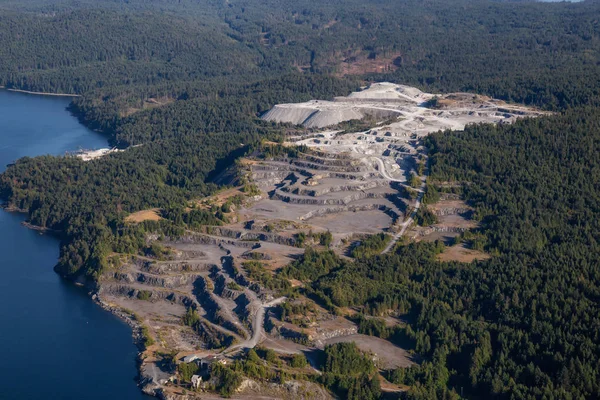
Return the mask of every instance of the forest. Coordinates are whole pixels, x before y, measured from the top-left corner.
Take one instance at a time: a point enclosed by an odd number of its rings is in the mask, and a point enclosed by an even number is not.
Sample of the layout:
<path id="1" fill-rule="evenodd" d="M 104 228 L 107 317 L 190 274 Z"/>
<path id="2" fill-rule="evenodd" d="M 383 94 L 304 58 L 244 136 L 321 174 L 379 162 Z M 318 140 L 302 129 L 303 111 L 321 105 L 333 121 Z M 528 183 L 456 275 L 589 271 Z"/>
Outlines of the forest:
<path id="1" fill-rule="evenodd" d="M 308 290 L 330 308 L 365 305 L 364 312 L 375 316 L 402 315 L 409 323 L 404 330 L 393 334 L 390 340 L 411 345 L 418 354 L 429 356 L 420 366 L 391 372 L 390 380 L 412 386 L 416 399 L 449 396 L 463 388 L 463 394 L 488 398 L 597 398 L 600 393 L 600 330 L 599 210 L 600 136 L 600 116 L 595 108 L 586 107 L 548 118 L 523 120 L 511 126 L 482 125 L 469 127 L 463 132 L 441 132 L 428 138 L 433 182 L 470 182 L 462 187 L 467 201 L 475 207 L 486 252 L 497 255 L 489 260 L 467 264 L 437 262 L 435 256 L 445 249 L 442 243 L 406 243 L 398 246 L 395 254 L 368 258 L 349 263 L 336 258 L 331 254 L 308 251 L 304 258 L 281 272 L 311 284 Z M 369 328 L 377 336 L 386 331 Z"/>
<path id="2" fill-rule="evenodd" d="M 186 220 L 178 213 L 188 201 L 213 193 L 219 186 L 210 179 L 240 156 L 257 148 L 262 140 L 281 140 L 292 127 L 266 123 L 257 118 L 274 104 L 345 95 L 368 82 L 385 80 L 415 86 L 432 92 L 468 91 L 555 111 L 553 116 L 521 121 L 511 126 L 471 125 L 462 132 L 440 132 L 427 139 L 431 173 L 427 202 L 435 201 L 438 186 L 443 182 L 457 183 L 481 225 L 478 234 L 491 259 L 467 264 L 437 262 L 436 257 L 444 248 L 443 243 L 401 243 L 391 254 L 376 256 L 387 237 L 372 237 L 356 250 L 355 261 L 340 258 L 331 251 L 307 249 L 304 257 L 283 269 L 271 284 L 278 286 L 284 277 L 306 282 L 306 292 L 332 310 L 355 305 L 367 316 L 401 315 L 407 324 L 392 333 L 362 322 L 362 331 L 410 346 L 423 360 L 417 367 L 387 371 L 389 381 L 410 386 L 407 398 L 582 399 L 600 398 L 600 248 L 600 113 L 600 2 L 575 3 L 499 2 L 484 0 L 419 1 L 351 0 L 326 2 L 277 0 L 204 1 L 188 0 L 19 1 L 0 1 L 0 86 L 33 91 L 79 94 L 70 107 L 84 124 L 105 134 L 110 144 L 128 150 L 86 163 L 74 157 L 40 157 L 19 159 L 0 176 L 0 197 L 11 207 L 24 211 L 32 224 L 54 230 L 61 239 L 61 255 L 56 270 L 69 278 L 87 277 L 91 285 L 111 263 L 109 254 L 146 252 L 144 234 L 151 231 L 175 236 L 184 226 L 218 220 L 218 215 L 200 213 Z M 368 376 L 371 367 L 361 361 L 352 348 L 329 348 L 327 372 L 322 383 L 347 397 L 377 398 L 380 389 Z M 149 208 L 164 209 L 166 220 L 132 226 L 123 221 L 129 213 Z M 247 364 L 240 364 L 237 371 L 220 371 L 236 382 Z M 424 210 L 419 217 L 424 224 L 432 217 Z M 357 370 L 342 371 L 346 361 Z M 383 68 L 370 69 L 368 62 L 379 63 Z M 351 371 L 352 379 L 339 378 Z"/>

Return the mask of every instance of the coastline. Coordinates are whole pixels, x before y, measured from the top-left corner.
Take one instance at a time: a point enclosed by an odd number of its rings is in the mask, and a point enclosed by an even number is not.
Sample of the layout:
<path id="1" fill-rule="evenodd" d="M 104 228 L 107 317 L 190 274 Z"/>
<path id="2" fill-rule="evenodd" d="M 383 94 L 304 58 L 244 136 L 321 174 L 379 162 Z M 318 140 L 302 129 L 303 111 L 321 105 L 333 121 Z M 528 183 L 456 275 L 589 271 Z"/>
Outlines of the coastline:
<path id="1" fill-rule="evenodd" d="M 89 298 L 96 304 L 106 311 L 110 312 L 114 316 L 125 323 L 130 327 L 133 343 L 139 351 L 136 358 L 137 364 L 137 375 L 136 379 L 138 387 L 144 394 L 162 399 L 174 399 L 171 397 L 166 397 L 160 386 L 155 382 L 151 376 L 144 375 L 143 371 L 145 346 L 144 345 L 144 337 L 142 331 L 142 324 L 137 320 L 136 316 L 133 312 L 111 304 L 103 300 L 99 294 L 100 285 L 90 285 L 89 281 L 68 278 L 58 273 L 61 279 L 65 279 L 76 286 L 84 287 L 91 289 L 88 293 Z M 26 228 L 42 233 L 54 233 L 59 232 L 49 229 L 34 225 L 22 220 L 21 225 Z M 0 211 L 12 213 L 21 213 L 26 214 L 27 210 L 20 209 L 16 207 L 3 204 L 0 207 Z"/>
<path id="2" fill-rule="evenodd" d="M 60 285 L 67 284 L 72 284 L 81 289 L 86 288 L 85 292 L 81 293 L 77 295 L 78 301 L 93 301 L 128 325 L 130 329 L 129 334 L 132 339 L 128 339 L 125 332 L 127 330 L 121 326 L 119 332 L 123 334 L 127 343 L 127 350 L 131 349 L 134 353 L 127 356 L 131 361 L 136 360 L 137 362 L 130 374 L 130 378 L 127 383 L 127 389 L 134 391 L 137 400 L 138 393 L 141 396 L 140 390 L 147 394 L 156 395 L 153 393 L 148 393 L 144 389 L 150 382 L 151 377 L 145 377 L 142 373 L 141 367 L 143 364 L 143 345 L 144 341 L 141 329 L 141 324 L 135 320 L 135 315 L 130 315 L 127 310 L 117 309 L 109 303 L 104 303 L 103 299 L 96 299 L 96 291 L 93 284 L 82 279 L 71 279 L 67 278 L 53 267 L 54 272 L 62 282 Z M 14 222 L 19 225 L 13 229 L 21 229 L 25 228 L 36 232 L 36 236 L 43 235 L 55 236 L 59 241 L 63 232 L 35 225 L 28 220 L 29 211 L 9 201 L 8 193 L 0 194 L 0 213 L 14 214 L 10 219 L 12 221 L 14 217 L 18 217 Z M 4 90 L 7 93 L 12 92 L 28 94 L 39 96 L 46 96 L 49 100 L 51 97 L 70 98 L 69 101 L 81 95 L 36 92 L 17 89 L 11 89 L 0 85 L 0 90 Z M 0 168 L 0 176 L 4 171 L 4 165 L 9 166 L 13 164 L 15 156 L 9 152 L 6 157 L 3 151 L 0 158 L 3 162 Z M 53 154 L 60 157 L 62 153 L 52 149 L 58 146 L 47 146 L 51 149 L 48 153 Z M 132 378 L 135 378 L 136 387 L 131 388 Z M 45 153 L 28 155 L 31 157 L 35 157 L 39 155 L 46 154 L 47 150 L 44 150 Z M 57 107 L 61 113 L 66 112 L 64 107 Z M 118 321 L 111 321 L 111 324 L 120 325 Z M 94 310 L 94 314 L 103 312 L 99 310 Z M 132 342 L 136 347 L 133 349 L 130 347 Z M 58 288 L 57 291 L 62 294 L 62 289 Z M 82 294 L 88 294 L 82 298 L 79 296 Z M 59 247 L 58 241 L 54 247 Z M 31 96 L 29 101 L 35 100 Z M 26 98 L 29 96 L 21 96 L 21 98 Z M 51 289 L 53 294 L 56 289 Z M 43 285 L 47 285 L 44 280 Z M 110 315 L 108 319 L 113 319 Z M 59 118 L 58 123 L 62 122 Z M 101 318 L 107 319 L 106 316 Z M 23 145 L 27 149 L 27 145 Z M 7 148 L 11 149 L 11 145 Z"/>
<path id="3" fill-rule="evenodd" d="M 27 228 L 33 230 L 40 232 L 41 233 L 54 232 L 56 231 L 51 230 L 51 229 L 35 225 L 32 224 L 26 221 L 24 221 L 20 224 Z"/>
<path id="4" fill-rule="evenodd" d="M 26 220 L 21 222 L 21 225 L 29 229 L 43 233 L 61 233 L 59 231 L 45 227 L 40 227 L 42 226 L 32 224 Z M 28 210 L 18 208 L 7 203 L 3 203 L 3 199 L 0 199 L 0 210 L 10 213 L 21 214 L 28 214 Z"/>
<path id="5" fill-rule="evenodd" d="M 142 374 L 142 370 L 144 349 L 142 329 L 142 325 L 137 320 L 134 314 L 116 306 L 114 306 L 104 301 L 100 296 L 97 290 L 89 293 L 93 302 L 125 323 L 131 328 L 133 343 L 138 349 L 137 361 L 138 365 L 138 375 L 136 378 L 139 389 L 145 394 L 156 397 L 158 397 L 156 391 L 151 388 L 145 388 L 153 382 L 150 377 L 144 377 Z"/>
<path id="6" fill-rule="evenodd" d="M 22 93 L 34 95 L 48 96 L 63 97 L 81 97 L 81 95 L 75 94 L 54 93 L 42 92 L 29 91 L 25 90 L 0 87 L 0 89 L 6 90 L 12 92 Z"/>
<path id="7" fill-rule="evenodd" d="M 131 312 L 108 303 L 103 300 L 98 293 L 99 287 L 94 288 L 88 294 L 93 302 L 125 323 L 130 327 L 133 344 L 137 347 L 138 351 L 136 359 L 138 365 L 137 370 L 138 374 L 136 378 L 137 384 L 139 388 L 144 394 L 162 399 L 166 399 L 163 394 L 162 391 L 150 376 L 144 376 L 142 367 L 144 363 L 144 353 L 145 349 L 141 323 L 138 322 L 135 315 Z M 43 228 L 24 221 L 20 224 L 29 229 L 42 233 L 52 233 L 59 232 L 47 228 Z M 77 286 L 90 288 L 89 282 L 74 280 L 58 274 L 62 278 Z M 27 211 L 15 207 L 7 206 L 3 206 L 0 210 L 11 213 L 27 213 Z"/>
<path id="8" fill-rule="evenodd" d="M 18 208 L 14 206 L 8 204 L 8 202 L 5 202 L 4 199 L 0 199 L 0 209 L 2 209 L 2 210 L 10 213 L 14 213 L 27 214 L 28 212 L 27 210 Z"/>
<path id="9" fill-rule="evenodd" d="M 132 334 L 134 341 L 134 343 L 140 352 L 139 355 L 141 355 L 144 349 L 143 342 L 143 338 L 141 332 L 142 328 L 140 323 L 136 319 L 134 315 L 130 312 L 128 312 L 119 307 L 111 305 L 103 300 L 97 292 L 98 291 L 93 291 L 89 293 L 93 301 L 102 308 L 107 311 L 114 315 L 127 324 L 132 330 Z"/>
<path id="10" fill-rule="evenodd" d="M 92 301 L 106 311 L 107 311 L 125 323 L 131 328 L 133 343 L 138 348 L 138 353 L 136 358 L 138 374 L 136 378 L 138 388 L 146 395 L 154 397 L 163 400 L 185 400 L 197 397 L 179 396 L 173 396 L 165 393 L 161 385 L 150 375 L 144 372 L 145 358 L 145 354 L 146 348 L 144 344 L 144 336 L 142 330 L 142 324 L 138 321 L 134 312 L 111 304 L 103 300 L 99 293 L 100 287 L 98 283 L 95 289 L 89 292 Z"/>

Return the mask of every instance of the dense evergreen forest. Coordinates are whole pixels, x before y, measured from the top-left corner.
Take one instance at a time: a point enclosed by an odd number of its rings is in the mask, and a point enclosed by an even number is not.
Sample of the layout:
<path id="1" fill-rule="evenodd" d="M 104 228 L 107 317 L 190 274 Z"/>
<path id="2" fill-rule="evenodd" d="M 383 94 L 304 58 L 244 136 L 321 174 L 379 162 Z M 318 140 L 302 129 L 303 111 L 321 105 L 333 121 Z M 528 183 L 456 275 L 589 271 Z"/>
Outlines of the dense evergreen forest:
<path id="1" fill-rule="evenodd" d="M 358 250 L 356 261 L 339 260 L 334 253 L 308 250 L 304 258 L 282 270 L 281 275 L 307 281 L 307 291 L 329 307 L 363 306 L 363 313 L 381 317 L 392 309 L 408 321 L 406 328 L 384 333 L 392 341 L 412 346 L 423 360 L 418 367 L 389 372 L 389 380 L 411 386 L 409 398 L 471 398 L 565 399 L 600 398 L 600 248 L 600 112 L 600 2 L 550 4 L 455 0 L 447 1 L 338 0 L 321 3 L 309 0 L 175 0 L 31 1 L 0 0 L 0 86 L 35 91 L 81 94 L 70 107 L 88 126 L 103 131 L 112 144 L 129 149 L 88 163 L 72 157 L 38 157 L 19 160 L 0 176 L 0 197 L 28 214 L 31 223 L 56 230 L 61 238 L 61 256 L 57 269 L 64 276 L 94 278 L 109 265 L 111 252 L 135 253 L 143 249 L 146 230 L 175 233 L 184 224 L 175 217 L 156 224 L 125 225 L 126 214 L 146 208 L 179 209 L 189 199 L 205 196 L 217 188 L 207 178 L 264 139 L 280 140 L 288 127 L 262 122 L 257 117 L 276 103 L 344 95 L 368 81 L 386 80 L 413 85 L 432 91 L 471 91 L 558 112 L 554 116 L 520 121 L 512 126 L 470 126 L 464 131 L 434 134 L 427 142 L 431 157 L 431 184 L 450 181 L 464 184 L 462 191 L 481 223 L 482 244 L 493 258 L 468 264 L 436 262 L 435 257 L 443 248 L 443 244 L 400 244 L 394 254 L 374 257 L 366 246 Z M 348 383 L 338 379 L 344 372 L 336 359 L 354 359 L 351 349 L 329 349 L 329 385 L 341 387 L 343 393 L 379 393 L 365 374 Z M 383 335 L 381 330 L 364 327 L 367 333 Z M 368 63 L 382 64 L 377 73 Z"/>

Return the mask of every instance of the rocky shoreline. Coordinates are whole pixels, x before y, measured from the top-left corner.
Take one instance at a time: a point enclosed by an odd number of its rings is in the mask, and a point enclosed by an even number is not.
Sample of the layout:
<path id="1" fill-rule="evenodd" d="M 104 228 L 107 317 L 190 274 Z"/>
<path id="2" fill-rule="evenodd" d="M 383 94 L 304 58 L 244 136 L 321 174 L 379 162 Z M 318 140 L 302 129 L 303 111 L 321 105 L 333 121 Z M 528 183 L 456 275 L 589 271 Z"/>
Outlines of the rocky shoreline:
<path id="1" fill-rule="evenodd" d="M 34 95 L 50 96 L 63 97 L 81 97 L 81 95 L 75 94 L 52 93 L 46 92 L 40 92 L 17 89 L 10 88 L 0 87 L 0 89 L 3 89 L 12 92 L 22 93 Z"/>
<path id="2" fill-rule="evenodd" d="M 16 213 L 21 213 L 25 214 L 29 212 L 27 210 L 18 208 L 12 205 L 11 205 L 3 199 L 1 200 L 0 201 L 0 208 L 3 210 L 7 212 Z"/>
<path id="3" fill-rule="evenodd" d="M 122 309 L 122 308 L 111 305 L 103 300 L 98 294 L 97 292 L 90 292 L 92 300 L 103 309 L 111 313 L 123 321 L 131 328 L 133 341 L 139 351 L 137 357 L 138 371 L 137 382 L 138 380 L 138 385 L 142 392 L 148 395 L 157 397 L 161 399 L 168 399 L 164 396 L 162 391 L 150 376 L 144 376 L 142 367 L 143 361 L 143 353 L 145 349 L 143 342 L 144 340 L 142 332 L 142 327 L 133 314 Z"/>
<path id="4" fill-rule="evenodd" d="M 98 290 L 94 290 L 89 293 L 93 301 L 99 306 L 117 317 L 127 324 L 132 329 L 132 339 L 139 351 L 136 359 L 138 367 L 137 385 L 144 394 L 155 397 L 162 400 L 191 400 L 197 397 L 185 395 L 184 396 L 165 393 L 162 387 L 154 380 L 152 376 L 144 374 L 144 353 L 145 349 L 144 342 L 144 337 L 142 333 L 142 326 L 137 320 L 134 314 L 119 307 L 110 304 L 104 301 L 98 293 Z"/>
<path id="5" fill-rule="evenodd" d="M 139 387 L 145 394 L 163 399 L 173 400 L 173 398 L 165 397 L 160 387 L 153 381 L 152 377 L 143 375 L 143 370 L 141 367 L 143 363 L 143 353 L 145 349 L 143 342 L 144 340 L 142 332 L 142 327 L 133 314 L 122 309 L 122 308 L 111 305 L 103 300 L 98 293 L 100 288 L 100 285 L 91 285 L 87 282 L 71 279 L 62 275 L 62 278 L 67 279 L 76 285 L 87 287 L 92 290 L 88 293 L 94 302 L 102 308 L 119 318 L 131 328 L 133 341 L 139 352 L 137 356 L 138 372 L 137 381 Z M 17 213 L 26 214 L 27 210 L 20 209 L 5 202 L 0 205 L 1 210 L 11 213 Z M 26 221 L 20 223 L 25 227 L 43 233 L 56 233 L 57 231 L 31 224 Z"/>

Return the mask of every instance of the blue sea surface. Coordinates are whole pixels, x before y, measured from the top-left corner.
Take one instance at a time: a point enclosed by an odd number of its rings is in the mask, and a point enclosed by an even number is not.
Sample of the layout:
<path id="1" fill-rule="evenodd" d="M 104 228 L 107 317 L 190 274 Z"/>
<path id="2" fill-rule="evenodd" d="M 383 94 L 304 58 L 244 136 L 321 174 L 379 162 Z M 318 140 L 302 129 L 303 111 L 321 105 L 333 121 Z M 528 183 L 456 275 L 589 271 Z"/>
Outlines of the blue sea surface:
<path id="1" fill-rule="evenodd" d="M 95 304 L 84 289 L 64 280 L 53 271 L 59 252 L 59 243 L 55 237 L 25 228 L 21 224 L 25 216 L 0 210 L 0 399 L 21 400 L 28 399 L 151 399 L 141 393 L 136 384 L 136 348 L 132 342 L 131 331 L 127 325 Z M 66 109 L 71 99 L 67 98 L 29 95 L 0 90 L 0 171 L 20 157 L 50 154 L 61 155 L 68 151 L 109 147 L 105 137 L 84 127 Z"/>

